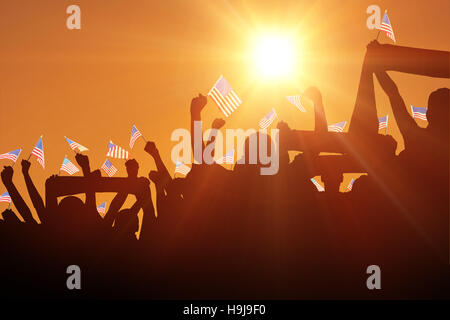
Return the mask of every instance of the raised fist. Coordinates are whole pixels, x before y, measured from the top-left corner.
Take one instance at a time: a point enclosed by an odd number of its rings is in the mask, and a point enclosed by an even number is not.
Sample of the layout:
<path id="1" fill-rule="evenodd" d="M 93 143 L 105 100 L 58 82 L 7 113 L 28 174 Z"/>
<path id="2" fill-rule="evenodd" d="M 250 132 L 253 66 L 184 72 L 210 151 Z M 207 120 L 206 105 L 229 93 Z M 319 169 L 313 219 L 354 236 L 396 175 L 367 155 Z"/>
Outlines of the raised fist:
<path id="1" fill-rule="evenodd" d="M 147 142 L 144 150 L 152 156 L 155 157 L 158 153 L 158 148 L 157 150 L 155 142 L 151 141 L 150 141 L 148 142 Z"/>
<path id="2" fill-rule="evenodd" d="M 23 159 L 21 162 L 22 169 L 23 175 L 28 174 L 30 166 L 31 166 L 31 162 L 27 160 Z"/>
<path id="3" fill-rule="evenodd" d="M 191 104 L 191 113 L 200 113 L 207 103 L 207 97 L 202 95 L 203 94 L 199 94 L 199 96 L 192 99 Z"/>
<path id="4" fill-rule="evenodd" d="M 4 168 L 1 173 L 1 177 L 4 184 L 7 185 L 12 183 L 13 172 L 13 168 L 10 166 L 4 166 Z"/>

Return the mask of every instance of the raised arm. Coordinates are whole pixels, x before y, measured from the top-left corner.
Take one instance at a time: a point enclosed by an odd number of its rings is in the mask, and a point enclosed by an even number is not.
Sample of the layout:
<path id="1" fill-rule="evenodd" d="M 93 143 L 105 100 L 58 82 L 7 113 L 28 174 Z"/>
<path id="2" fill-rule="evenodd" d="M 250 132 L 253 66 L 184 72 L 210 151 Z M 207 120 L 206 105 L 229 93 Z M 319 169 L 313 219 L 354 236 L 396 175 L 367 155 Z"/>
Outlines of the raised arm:
<path id="1" fill-rule="evenodd" d="M 354 109 L 349 127 L 349 133 L 360 136 L 375 135 L 378 133 L 378 121 L 374 91 L 373 74 L 373 56 L 369 49 L 373 43 L 373 42 L 368 45 L 367 51 L 365 55 L 361 73 L 359 85 L 356 99 Z"/>
<path id="2" fill-rule="evenodd" d="M 380 71 L 375 73 L 381 86 L 387 95 L 388 95 L 395 118 L 400 131 L 405 141 L 405 145 L 412 137 L 414 131 L 415 133 L 419 128 L 413 119 L 408 112 L 405 104 L 403 99 L 400 94 L 396 85 L 394 82 L 385 71 Z"/>
<path id="3" fill-rule="evenodd" d="M 123 192 L 118 192 L 112 201 L 103 219 L 104 222 L 107 226 L 112 227 L 114 221 L 118 213 L 126 199 L 128 194 Z"/>
<path id="4" fill-rule="evenodd" d="M 29 171 L 31 164 L 32 163 L 27 160 L 23 159 L 21 162 L 22 170 L 28 192 L 31 199 L 33 205 L 39 217 L 45 216 L 45 211 L 46 209 L 42 198 L 40 194 L 36 188 L 33 182 L 29 173 Z"/>
<path id="5" fill-rule="evenodd" d="M 152 141 L 148 141 L 145 147 L 145 151 L 152 156 L 155 162 L 157 169 L 158 173 L 160 176 L 160 187 L 165 188 L 165 187 L 172 179 L 165 165 L 160 156 L 158 149 L 157 150 L 155 143 Z"/>
<path id="6" fill-rule="evenodd" d="M 1 173 L 1 177 L 4 184 L 13 202 L 19 213 L 23 218 L 27 222 L 36 223 L 29 208 L 26 204 L 19 192 L 12 181 L 13 173 L 13 168 L 10 166 L 5 166 Z"/>
<path id="7" fill-rule="evenodd" d="M 310 87 L 305 90 L 304 95 L 305 96 L 313 101 L 314 105 L 315 119 L 315 132 L 318 133 L 327 133 L 328 131 L 328 127 L 326 117 L 322 100 L 322 97 L 320 91 L 315 87 Z"/>
<path id="8" fill-rule="evenodd" d="M 205 146 L 203 142 L 203 134 L 201 122 L 201 112 L 207 103 L 207 97 L 199 93 L 199 96 L 192 99 L 190 108 L 191 114 L 191 145 L 194 156 L 194 161 L 198 163 L 202 163 L 203 151 Z M 199 135 L 198 141 L 195 140 L 196 134 Z M 197 125 L 197 131 L 196 128 L 196 123 Z M 198 151 L 196 155 L 196 150 Z"/>

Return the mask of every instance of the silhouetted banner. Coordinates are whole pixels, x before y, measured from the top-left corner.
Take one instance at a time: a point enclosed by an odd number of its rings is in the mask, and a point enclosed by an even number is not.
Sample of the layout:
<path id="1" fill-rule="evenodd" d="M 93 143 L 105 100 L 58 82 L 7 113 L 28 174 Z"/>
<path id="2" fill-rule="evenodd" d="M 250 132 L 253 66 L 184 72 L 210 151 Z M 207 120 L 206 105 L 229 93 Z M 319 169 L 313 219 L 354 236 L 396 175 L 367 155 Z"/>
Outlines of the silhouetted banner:
<path id="1" fill-rule="evenodd" d="M 88 192 L 124 192 L 132 194 L 136 194 L 144 189 L 149 187 L 149 180 L 143 177 L 135 178 L 115 177 L 111 178 L 103 177 L 58 177 L 49 178 L 46 183 L 46 193 L 48 193 L 50 188 L 55 192 L 54 196 L 62 196 L 85 193 Z"/>
<path id="2" fill-rule="evenodd" d="M 449 78 L 449 69 L 450 53 L 447 51 L 432 50 L 386 44 L 381 46 L 376 52 L 376 60 L 382 69 L 389 71 L 395 71 L 426 76 L 440 78 Z"/>

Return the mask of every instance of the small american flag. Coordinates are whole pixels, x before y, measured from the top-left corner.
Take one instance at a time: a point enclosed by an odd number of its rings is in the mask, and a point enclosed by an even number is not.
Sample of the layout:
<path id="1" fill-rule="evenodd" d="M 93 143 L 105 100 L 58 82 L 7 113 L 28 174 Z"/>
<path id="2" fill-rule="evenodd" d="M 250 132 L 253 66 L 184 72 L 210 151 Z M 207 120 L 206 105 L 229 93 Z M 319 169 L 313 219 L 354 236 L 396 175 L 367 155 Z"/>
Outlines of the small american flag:
<path id="1" fill-rule="evenodd" d="M 182 163 L 178 161 L 177 161 L 175 169 L 175 173 L 180 173 L 184 175 L 187 175 L 190 171 L 192 169 Z"/>
<path id="2" fill-rule="evenodd" d="M 328 131 L 333 132 L 343 132 L 345 126 L 347 122 L 346 121 L 342 121 L 344 122 L 341 122 L 328 126 Z"/>
<path id="3" fill-rule="evenodd" d="M 261 129 L 265 129 L 271 125 L 274 120 L 277 116 L 277 115 L 274 109 L 272 109 L 269 113 L 260 120 L 259 125 Z"/>
<path id="4" fill-rule="evenodd" d="M 242 104 L 241 100 L 233 90 L 232 88 L 225 78 L 221 75 L 216 83 L 209 92 L 208 94 L 214 101 L 225 116 L 228 117 L 233 111 L 237 109 L 238 106 Z"/>
<path id="5" fill-rule="evenodd" d="M 67 142 L 71 148 L 72 150 L 76 151 L 77 149 L 81 152 L 86 151 L 89 149 L 76 142 L 66 137 L 65 138 Z"/>
<path id="6" fill-rule="evenodd" d="M 106 208 L 106 202 L 104 202 L 98 206 L 97 207 L 98 214 L 99 212 L 102 216 L 105 212 Z"/>
<path id="7" fill-rule="evenodd" d="M 34 147 L 32 151 L 32 155 L 35 155 L 37 159 L 38 163 L 40 163 L 43 168 L 45 169 L 45 161 L 44 156 L 43 143 L 42 136 L 41 136 L 38 141 L 35 147 Z"/>
<path id="8" fill-rule="evenodd" d="M 355 179 L 352 179 L 348 186 L 347 187 L 347 191 L 351 191 L 352 190 Z"/>
<path id="9" fill-rule="evenodd" d="M 224 163 L 229 164 L 233 164 L 234 162 L 234 156 L 235 150 L 233 149 L 227 153 L 220 159 L 216 161 L 218 164 L 222 164 Z"/>
<path id="10" fill-rule="evenodd" d="M 109 160 L 107 159 L 104 163 L 101 168 L 105 171 L 106 174 L 110 177 L 114 176 L 117 171 L 117 170 Z"/>
<path id="11" fill-rule="evenodd" d="M 300 101 L 300 96 L 298 95 L 294 95 L 296 96 L 286 96 L 287 100 L 295 106 L 302 112 L 306 112 L 306 110 L 302 105 Z"/>
<path id="12" fill-rule="evenodd" d="M 138 138 L 142 136 L 142 135 L 138 129 L 137 129 L 135 125 L 132 126 L 132 127 L 130 143 L 130 148 L 132 149 L 134 145 L 134 144 Z"/>
<path id="13" fill-rule="evenodd" d="M 309 179 L 312 181 L 312 182 L 316 187 L 319 192 L 323 192 L 325 191 L 324 187 L 319 184 L 314 178 Z"/>
<path id="14" fill-rule="evenodd" d="M 8 153 L 0 154 L 0 159 L 7 159 L 13 161 L 15 163 L 17 160 L 22 150 L 23 149 L 17 149 Z"/>
<path id="15" fill-rule="evenodd" d="M 11 198 L 8 192 L 7 191 L 1 195 L 0 196 L 0 202 L 12 203 L 11 202 Z"/>
<path id="16" fill-rule="evenodd" d="M 381 117 L 377 120 L 379 120 L 379 130 L 382 129 L 387 128 L 388 122 L 388 115 L 387 115 L 383 117 Z"/>
<path id="17" fill-rule="evenodd" d="M 61 166 L 60 171 L 63 171 L 69 174 L 70 175 L 72 175 L 80 171 L 79 170 L 70 160 L 69 160 L 65 157 Z"/>
<path id="18" fill-rule="evenodd" d="M 387 36 L 393 40 L 395 44 L 395 42 L 396 42 L 394 34 L 389 18 L 387 14 L 387 10 L 386 10 L 383 17 L 382 22 L 378 29 L 386 32 Z"/>
<path id="19" fill-rule="evenodd" d="M 427 109 L 423 107 L 416 107 L 412 105 L 411 104 L 411 109 L 413 118 L 421 119 L 422 120 L 427 121 L 426 112 L 427 114 Z"/>
<path id="20" fill-rule="evenodd" d="M 121 147 L 116 145 L 111 141 L 110 140 L 108 147 L 108 151 L 106 156 L 108 157 L 122 159 L 128 159 L 129 153 L 128 155 L 128 151 L 127 151 Z"/>

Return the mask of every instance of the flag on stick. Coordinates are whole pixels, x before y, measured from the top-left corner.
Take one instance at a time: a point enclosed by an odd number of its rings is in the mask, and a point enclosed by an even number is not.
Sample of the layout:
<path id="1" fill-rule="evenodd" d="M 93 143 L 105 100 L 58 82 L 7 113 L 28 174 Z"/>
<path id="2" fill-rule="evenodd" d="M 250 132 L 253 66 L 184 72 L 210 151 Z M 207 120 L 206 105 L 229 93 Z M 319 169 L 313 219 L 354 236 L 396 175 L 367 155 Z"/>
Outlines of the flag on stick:
<path id="1" fill-rule="evenodd" d="M 190 168 L 184 164 L 179 161 L 177 161 L 175 170 L 175 174 L 177 173 L 181 173 L 182 175 L 186 175 L 190 172 L 191 168 Z"/>
<path id="2" fill-rule="evenodd" d="M 301 112 L 306 112 L 306 110 L 302 105 L 300 101 L 300 96 L 298 95 L 294 95 L 296 96 L 286 96 L 287 100 L 292 104 L 298 108 Z"/>
<path id="3" fill-rule="evenodd" d="M 128 159 L 129 154 L 128 151 L 127 151 L 121 147 L 116 145 L 111 141 L 110 142 L 108 146 L 108 151 L 106 155 L 108 157 L 120 159 Z"/>
<path id="4" fill-rule="evenodd" d="M 99 212 L 101 215 L 105 214 L 106 206 L 106 201 L 104 202 L 98 206 L 97 207 L 98 214 Z"/>
<path id="5" fill-rule="evenodd" d="M 69 160 L 65 157 L 62 164 L 60 168 L 60 171 L 63 171 L 69 174 L 70 175 L 72 175 L 80 171 L 79 170 L 70 160 Z"/>
<path id="6" fill-rule="evenodd" d="M 89 149 L 76 142 L 66 137 L 64 137 L 71 148 L 73 150 L 76 152 L 77 148 L 80 152 L 86 151 Z"/>
<path id="7" fill-rule="evenodd" d="M 348 186 L 347 187 L 347 191 L 351 191 L 354 183 L 355 179 L 352 179 Z"/>
<path id="8" fill-rule="evenodd" d="M 379 130 L 385 128 L 387 128 L 388 122 L 388 115 L 387 115 L 383 117 L 381 117 L 377 120 L 379 120 Z"/>
<path id="9" fill-rule="evenodd" d="M 31 154 L 35 156 L 36 156 L 37 161 L 38 161 L 45 170 L 45 160 L 44 156 L 43 143 L 42 136 L 41 136 L 38 141 L 36 145 L 33 149 Z"/>
<path id="10" fill-rule="evenodd" d="M 277 115 L 274 109 L 272 109 L 269 113 L 260 120 L 259 125 L 261 129 L 265 129 L 271 125 L 274 120 L 277 116 Z"/>
<path id="11" fill-rule="evenodd" d="M 105 171 L 106 174 L 110 177 L 114 176 L 117 171 L 117 170 L 109 160 L 107 159 L 104 163 L 101 168 Z"/>
<path id="12" fill-rule="evenodd" d="M 394 34 L 393 29 L 390 22 L 389 18 L 387 14 L 387 10 L 385 10 L 381 25 L 380 25 L 378 29 L 386 32 L 387 36 L 390 38 L 396 43 L 396 40 Z"/>
<path id="13" fill-rule="evenodd" d="M 242 104 L 241 100 L 233 90 L 232 88 L 225 78 L 221 75 L 216 83 L 209 92 L 208 94 L 214 101 L 225 116 L 227 117 Z"/>
<path id="14" fill-rule="evenodd" d="M 342 121 L 344 122 L 341 122 L 328 126 L 328 130 L 331 132 L 343 132 L 345 126 L 347 122 L 346 121 Z"/>
<path id="15" fill-rule="evenodd" d="M 17 149 L 8 153 L 0 154 L 0 159 L 7 159 L 13 161 L 15 163 L 17 160 L 22 150 L 23 149 Z"/>
<path id="16" fill-rule="evenodd" d="M 11 198 L 7 190 L 6 192 L 1 195 L 0 196 L 0 202 L 12 203 L 11 202 Z"/>
<path id="17" fill-rule="evenodd" d="M 134 144 L 139 137 L 141 137 L 145 140 L 144 138 L 140 132 L 136 127 L 134 124 L 132 127 L 130 142 L 130 148 L 132 149 L 134 145 Z"/>
<path id="18" fill-rule="evenodd" d="M 412 105 L 411 104 L 411 109 L 413 118 L 421 119 L 422 120 L 427 121 L 426 112 L 427 114 L 427 109 L 423 107 L 415 107 Z"/>
<path id="19" fill-rule="evenodd" d="M 325 188 L 318 183 L 314 178 L 309 179 L 312 181 L 312 182 L 316 187 L 319 192 L 324 192 L 325 190 Z"/>

